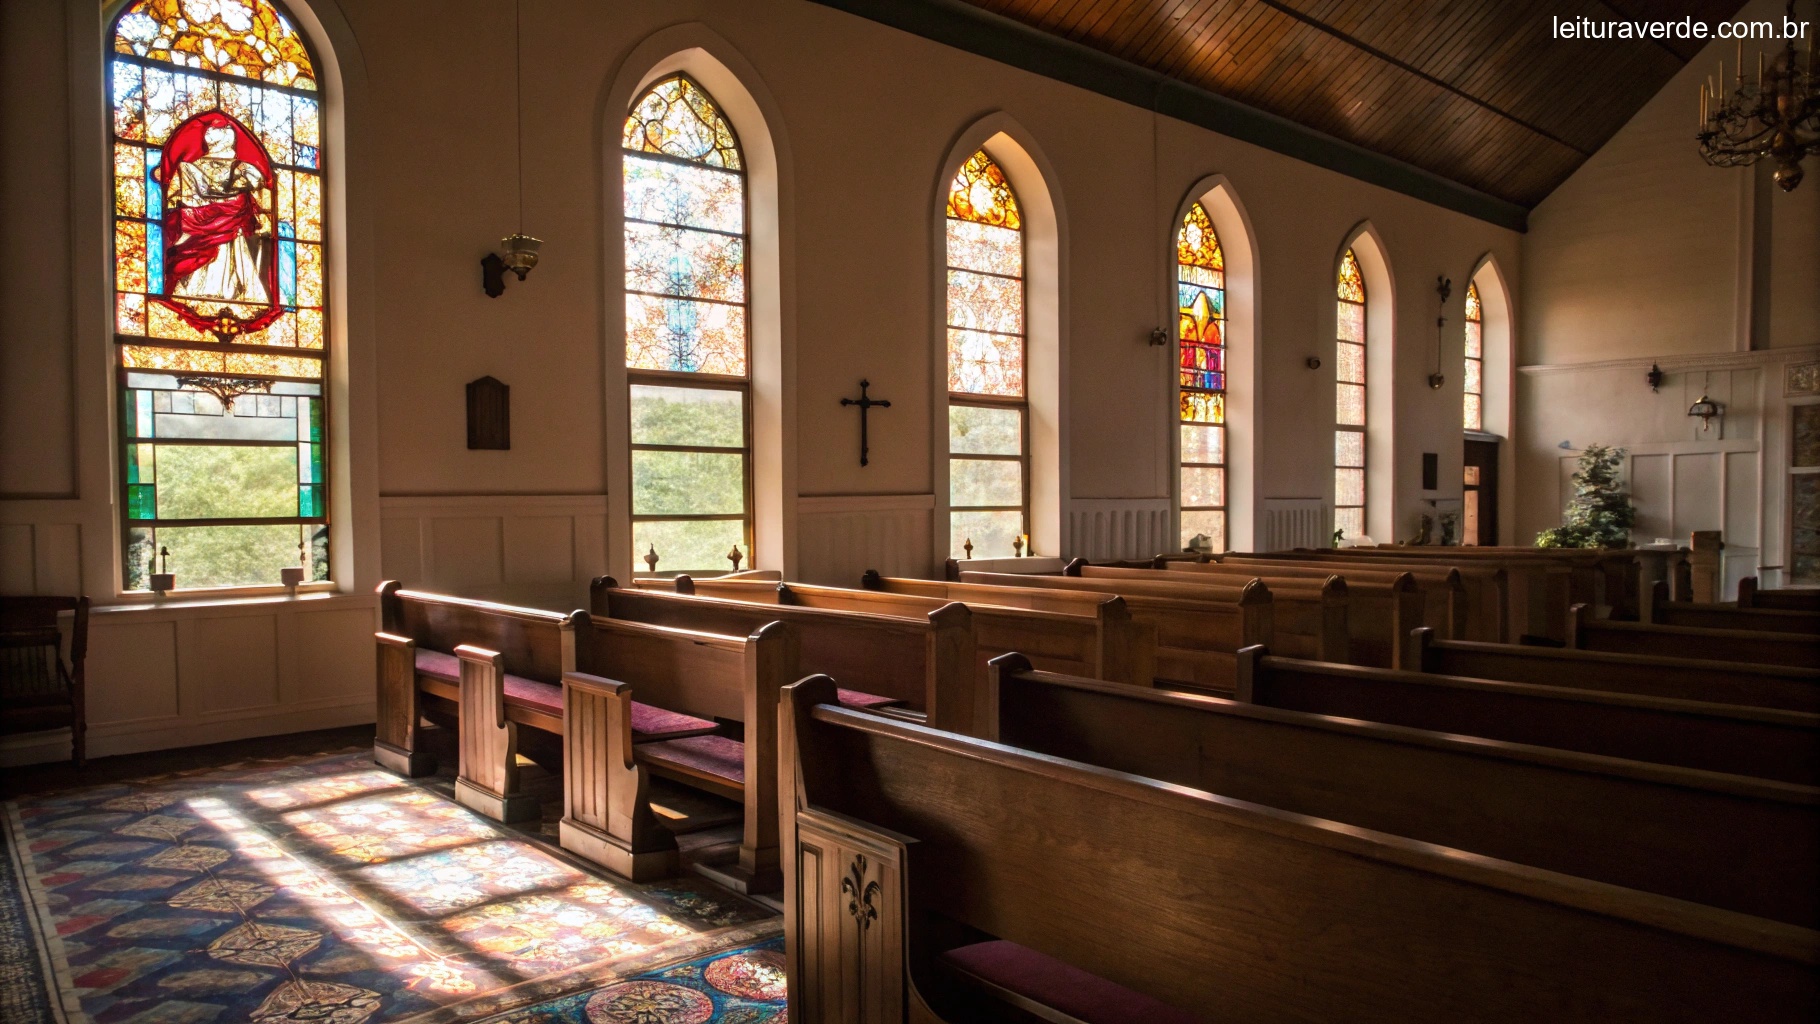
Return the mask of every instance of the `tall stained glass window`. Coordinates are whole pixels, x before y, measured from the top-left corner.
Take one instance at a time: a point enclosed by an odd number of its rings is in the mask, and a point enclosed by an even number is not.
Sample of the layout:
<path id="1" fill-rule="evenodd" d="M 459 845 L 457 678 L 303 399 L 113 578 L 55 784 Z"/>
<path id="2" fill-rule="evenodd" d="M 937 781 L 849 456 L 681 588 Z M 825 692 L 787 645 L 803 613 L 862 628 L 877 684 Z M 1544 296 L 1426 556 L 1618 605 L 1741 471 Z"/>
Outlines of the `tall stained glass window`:
<path id="1" fill-rule="evenodd" d="M 125 590 L 145 590 L 148 572 L 169 570 L 183 588 L 279 584 L 281 567 L 302 566 L 305 580 L 329 579 L 326 443 L 323 141 L 318 87 L 310 53 L 291 19 L 271 0 L 137 0 L 124 9 L 113 24 L 110 61 L 115 335 Z"/>
<path id="2" fill-rule="evenodd" d="M 1366 293 L 1357 258 L 1349 248 L 1342 257 L 1337 284 L 1336 406 L 1335 459 L 1335 529 L 1348 539 L 1365 536 L 1366 472 Z"/>
<path id="3" fill-rule="evenodd" d="M 1220 553 L 1226 550 L 1226 487 L 1224 443 L 1226 369 L 1224 363 L 1224 257 L 1214 228 L 1203 206 L 1197 201 L 1188 210 L 1177 236 L 1179 331 L 1179 523 L 1182 548 Z"/>
<path id="4" fill-rule="evenodd" d="M 1018 200 L 1003 171 L 983 149 L 967 159 L 953 180 L 946 201 L 947 333 L 949 409 L 949 500 L 951 520 L 951 557 L 964 558 L 970 542 L 973 557 L 1011 557 L 1027 532 L 1028 488 L 1028 410 L 1025 385 L 1024 241 Z"/>
<path id="5" fill-rule="evenodd" d="M 1465 301 L 1464 430 L 1483 431 L 1483 326 L 1482 309 L 1475 283 L 1469 282 Z"/>
<path id="6" fill-rule="evenodd" d="M 742 155 L 734 129 L 710 95 L 690 78 L 677 74 L 652 85 L 633 105 L 623 129 L 626 356 L 630 393 L 632 543 L 638 564 L 655 552 L 659 574 L 728 570 L 735 549 L 749 564 L 752 541 L 746 179 Z"/>

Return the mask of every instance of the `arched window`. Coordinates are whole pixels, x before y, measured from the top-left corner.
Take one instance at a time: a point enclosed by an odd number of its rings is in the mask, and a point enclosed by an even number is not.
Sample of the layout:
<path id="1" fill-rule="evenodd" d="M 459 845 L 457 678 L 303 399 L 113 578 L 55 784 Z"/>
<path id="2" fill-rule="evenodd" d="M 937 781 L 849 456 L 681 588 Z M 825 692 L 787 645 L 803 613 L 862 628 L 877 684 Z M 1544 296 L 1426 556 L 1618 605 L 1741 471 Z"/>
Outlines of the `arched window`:
<path id="1" fill-rule="evenodd" d="M 1483 405 L 1483 314 L 1476 282 L 1469 282 L 1465 300 L 1464 379 L 1464 429 L 1470 431 L 1482 431 L 1484 422 Z"/>
<path id="2" fill-rule="evenodd" d="M 1028 551 L 1029 458 L 1025 336 L 1024 240 L 1018 199 L 1002 169 L 982 149 L 964 163 L 951 184 L 946 203 L 947 326 L 949 422 L 950 555 L 955 558 L 976 557 L 1011 557 L 1018 548 Z"/>
<path id="3" fill-rule="evenodd" d="M 1335 476 L 1335 529 L 1348 539 L 1365 536 L 1366 476 L 1366 291 L 1359 263 L 1350 247 L 1342 258 L 1337 279 L 1337 301 Z"/>
<path id="4" fill-rule="evenodd" d="M 305 580 L 327 580 L 330 565 L 326 463 L 324 200 L 321 108 L 313 60 L 293 21 L 271 0 L 217 0 L 205 6 L 170 0 L 138 0 L 122 10 L 111 31 L 112 187 L 116 268 L 114 289 L 124 590 L 146 590 L 149 572 L 170 571 L 182 588 L 278 585 L 283 567 L 302 567 Z"/>
<path id="5" fill-rule="evenodd" d="M 1224 357 L 1225 303 L 1224 257 L 1213 224 L 1201 202 L 1192 203 L 1177 235 L 1179 330 L 1179 530 L 1183 550 L 1226 551 L 1225 404 L 1226 369 Z"/>
<path id="6" fill-rule="evenodd" d="M 735 554 L 749 563 L 752 555 L 751 382 L 748 329 L 747 196 L 744 161 L 733 127 L 707 92 L 687 75 L 672 75 L 651 86 L 633 104 L 623 130 L 626 362 L 629 383 L 632 539 L 635 559 L 657 558 L 656 569 L 663 574 L 725 570 Z"/>

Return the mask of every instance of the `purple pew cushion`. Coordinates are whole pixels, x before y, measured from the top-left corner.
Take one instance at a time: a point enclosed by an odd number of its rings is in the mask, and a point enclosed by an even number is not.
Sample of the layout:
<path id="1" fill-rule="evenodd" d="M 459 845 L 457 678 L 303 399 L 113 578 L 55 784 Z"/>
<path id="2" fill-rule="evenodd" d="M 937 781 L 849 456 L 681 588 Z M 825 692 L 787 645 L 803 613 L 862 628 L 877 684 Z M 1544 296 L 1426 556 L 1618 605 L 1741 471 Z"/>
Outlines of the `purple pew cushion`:
<path id="1" fill-rule="evenodd" d="M 677 739 L 641 745 L 638 752 L 641 759 L 674 765 L 721 778 L 731 783 L 743 785 L 745 776 L 744 758 L 745 748 L 744 743 L 722 736 L 707 735 Z"/>
<path id="2" fill-rule="evenodd" d="M 994 940 L 945 951 L 939 958 L 944 966 L 969 979 L 1054 1009 L 1088 1024 L 1195 1024 L 1200 1018 L 1140 993 L 1013 942 Z"/>
<path id="3" fill-rule="evenodd" d="M 871 694 L 859 691 L 841 688 L 837 692 L 838 701 L 843 705 L 863 709 L 903 703 L 900 699 Z"/>
<path id="4" fill-rule="evenodd" d="M 701 735 L 715 731 L 718 725 L 713 721 L 644 704 L 634 701 L 632 705 L 632 730 L 634 743 Z M 504 680 L 506 703 L 529 707 L 559 717 L 564 713 L 561 686 L 506 673 Z M 420 674 L 452 682 L 459 682 L 460 659 L 452 654 L 419 648 L 415 656 L 416 671 Z"/>

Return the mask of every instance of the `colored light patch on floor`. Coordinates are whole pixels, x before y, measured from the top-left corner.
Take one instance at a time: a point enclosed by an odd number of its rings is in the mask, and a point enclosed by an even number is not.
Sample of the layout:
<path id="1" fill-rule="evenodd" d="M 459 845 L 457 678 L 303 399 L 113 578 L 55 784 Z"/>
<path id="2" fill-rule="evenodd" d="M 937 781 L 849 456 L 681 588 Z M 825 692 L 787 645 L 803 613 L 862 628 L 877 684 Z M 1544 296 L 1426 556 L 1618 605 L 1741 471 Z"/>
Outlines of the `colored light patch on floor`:
<path id="1" fill-rule="evenodd" d="M 49 964 L 56 983 L 44 986 L 66 1015 L 121 1024 L 303 1019 L 348 1024 L 407 1019 L 424 1024 L 487 1019 L 574 996 L 581 1004 L 610 991 L 591 1020 L 668 1020 L 625 1016 L 638 993 L 631 980 L 677 985 L 699 996 L 676 996 L 714 1020 L 757 1021 L 780 1007 L 715 990 L 704 972 L 708 961 L 777 937 L 782 922 L 769 910 L 694 878 L 642 887 L 596 874 L 531 836 L 483 820 L 422 785 L 376 770 L 363 753 L 186 771 L 134 784 L 112 784 L 4 804 L 7 864 L 20 873 L 12 891 L 23 894 L 29 938 L 0 945 L 0 972 L 25 962 Z M 725 986 L 764 995 L 763 973 L 729 966 L 716 969 Z M 653 976 L 701 960 L 699 985 Z"/>
<path id="2" fill-rule="evenodd" d="M 590 993 L 579 994 L 490 1018 L 482 1024 L 786 1024 L 784 955 L 781 937 L 733 950 L 722 951 L 635 976 Z"/>

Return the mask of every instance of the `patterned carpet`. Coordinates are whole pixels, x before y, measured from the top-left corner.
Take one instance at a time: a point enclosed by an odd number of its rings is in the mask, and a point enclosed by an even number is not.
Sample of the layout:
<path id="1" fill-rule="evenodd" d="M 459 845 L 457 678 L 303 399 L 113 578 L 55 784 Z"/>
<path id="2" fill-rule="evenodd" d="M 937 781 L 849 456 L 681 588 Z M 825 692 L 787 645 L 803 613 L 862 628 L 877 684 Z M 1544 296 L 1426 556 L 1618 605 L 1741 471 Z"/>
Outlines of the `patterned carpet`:
<path id="1" fill-rule="evenodd" d="M 754 1024 L 784 1020 L 781 921 L 769 910 L 695 878 L 642 887 L 594 874 L 553 847 L 472 814 L 433 790 L 378 769 L 363 751 L 208 768 L 27 798 L 3 804 L 6 856 L 0 864 L 0 1020 L 147 1024 L 311 1021 L 320 1024 L 477 1021 L 517 1024 Z"/>

